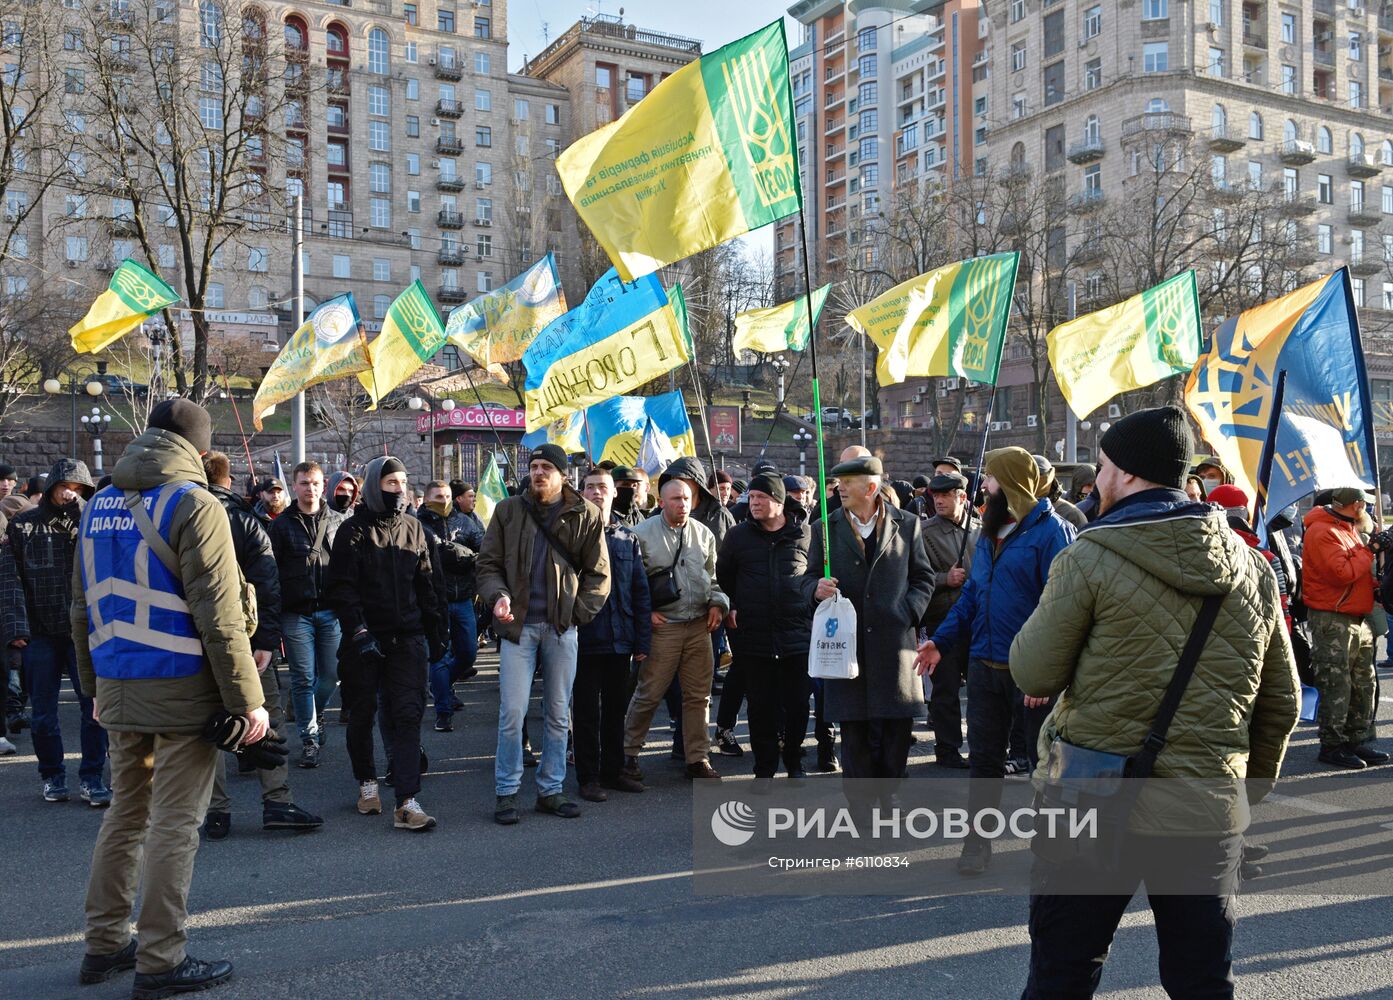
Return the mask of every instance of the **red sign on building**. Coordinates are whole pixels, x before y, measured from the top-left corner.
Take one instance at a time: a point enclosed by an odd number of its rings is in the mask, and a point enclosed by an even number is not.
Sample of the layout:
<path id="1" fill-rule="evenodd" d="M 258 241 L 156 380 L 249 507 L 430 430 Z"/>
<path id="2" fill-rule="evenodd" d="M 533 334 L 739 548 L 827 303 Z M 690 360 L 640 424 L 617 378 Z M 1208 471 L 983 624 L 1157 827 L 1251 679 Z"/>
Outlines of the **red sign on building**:
<path id="1" fill-rule="evenodd" d="M 741 449 L 741 408 L 737 406 L 708 406 L 706 411 L 712 451 L 730 454 L 740 453 Z"/>
<path id="2" fill-rule="evenodd" d="M 490 425 L 497 430 L 525 430 L 526 420 L 525 410 L 488 407 L 487 412 L 484 407 L 479 406 L 455 407 L 451 410 L 438 410 L 418 415 L 418 433 L 429 433 L 433 417 L 435 431 L 454 429 L 477 429 L 488 431 Z"/>

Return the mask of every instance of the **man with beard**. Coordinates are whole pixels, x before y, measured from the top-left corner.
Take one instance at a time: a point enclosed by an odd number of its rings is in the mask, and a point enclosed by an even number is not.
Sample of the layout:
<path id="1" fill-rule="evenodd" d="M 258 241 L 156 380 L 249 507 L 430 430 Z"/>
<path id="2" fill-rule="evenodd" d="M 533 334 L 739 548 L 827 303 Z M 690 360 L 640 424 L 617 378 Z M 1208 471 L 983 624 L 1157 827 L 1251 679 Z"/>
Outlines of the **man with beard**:
<path id="1" fill-rule="evenodd" d="M 268 531 L 271 523 L 287 509 L 289 502 L 284 483 L 279 478 L 271 477 L 262 481 L 258 488 L 258 498 L 253 508 L 255 514 L 262 520 Z"/>
<path id="2" fill-rule="evenodd" d="M 344 471 L 339 471 L 330 475 L 325 485 L 325 494 L 328 499 L 328 504 L 335 512 L 346 515 L 350 513 L 358 500 L 358 483 L 351 473 Z"/>
<path id="3" fill-rule="evenodd" d="M 1364 505 L 1373 499 L 1360 486 L 1333 489 L 1328 505 L 1315 507 L 1304 516 L 1305 532 L 1302 554 L 1302 596 L 1309 611 L 1312 669 L 1319 694 L 1318 722 L 1320 743 L 1318 761 L 1335 767 L 1355 770 L 1388 762 L 1390 756 L 1363 742 L 1375 707 L 1376 679 L 1373 663 L 1374 641 L 1367 617 L 1374 606 L 1374 554 L 1363 540 L 1373 529 Z"/>
<path id="4" fill-rule="evenodd" d="M 476 672 L 473 665 L 477 654 L 477 635 L 473 603 L 476 589 L 476 557 L 482 542 L 482 530 L 475 535 L 472 525 L 454 507 L 447 482 L 437 480 L 428 484 L 418 516 L 423 526 L 437 544 L 444 578 L 450 625 L 451 651 L 430 665 L 430 685 L 436 713 L 435 732 L 453 732 L 452 717 L 458 703 L 451 685 L 469 673 Z"/>
<path id="5" fill-rule="evenodd" d="M 1008 669 L 1011 641 L 1038 604 L 1055 556 L 1074 540 L 1077 531 L 1054 511 L 1048 499 L 1038 497 L 1041 481 L 1038 464 L 1025 449 L 1010 447 L 988 452 L 984 463 L 987 504 L 971 572 L 961 594 L 931 638 L 920 647 L 917 660 L 919 673 L 932 672 L 959 644 L 968 643 L 967 722 L 970 757 L 969 813 L 974 817 L 1000 806 L 1013 707 L 1021 697 Z M 965 841 L 957 869 L 962 875 L 982 875 L 990 864 L 991 842 L 974 827 Z M 1025 698 L 1027 750 L 1033 755 L 1035 738 L 1048 711 L 1049 697 Z"/>
<path id="6" fill-rule="evenodd" d="M 47 485 L 37 506 L 18 514 L 9 524 L 0 543 L 0 635 L 6 648 L 19 650 L 32 706 L 32 735 L 45 801 L 64 802 L 69 800 L 62 736 L 58 718 L 59 696 L 64 674 L 68 676 L 80 705 L 82 758 L 79 769 L 81 799 L 96 808 L 110 805 L 112 794 L 103 779 L 109 740 L 94 718 L 92 692 L 80 683 L 69 617 L 74 559 L 84 502 L 96 489 L 84 463 L 65 458 L 54 464 L 47 477 Z"/>
<path id="7" fill-rule="evenodd" d="M 1031 955 L 1024 1000 L 1093 997 L 1118 926 L 1138 886 L 1145 883 L 1156 929 L 1161 987 L 1170 997 L 1232 997 L 1236 875 L 1249 808 L 1274 786 L 1299 706 L 1299 690 L 1273 575 L 1262 557 L 1229 529 L 1224 513 L 1181 492 L 1193 443 L 1183 411 L 1171 406 L 1134 412 L 1112 424 L 1100 442 L 1099 517 L 1056 559 L 1037 609 L 1018 631 L 1010 650 L 1010 672 L 1027 695 L 1059 698 L 1042 739 L 1051 759 L 1037 771 L 1037 782 L 1065 770 L 1069 754 L 1090 752 L 1130 757 L 1144 778 L 1148 759 L 1155 779 L 1136 792 L 1113 874 L 1104 877 L 1094 861 L 1059 857 L 1040 841 L 1033 869 L 1029 917 Z M 1177 675 L 1187 646 L 1194 658 L 1192 676 Z M 1166 696 L 1174 681 L 1184 686 L 1173 701 Z"/>
<path id="8" fill-rule="evenodd" d="M 495 822 L 506 826 L 520 822 L 517 799 L 524 767 L 522 726 L 539 665 L 543 675 L 544 733 L 541 761 L 536 773 L 536 811 L 566 819 L 580 816 L 579 807 L 564 794 L 567 742 L 578 649 L 577 627 L 593 620 L 609 595 L 611 586 L 608 553 L 599 512 L 566 482 L 567 455 L 556 443 L 545 443 L 531 450 L 527 493 L 502 500 L 492 513 L 478 561 L 479 594 L 492 609 L 495 630 L 500 636 L 500 704 L 495 769 Z"/>
<path id="9" fill-rule="evenodd" d="M 364 475 L 364 501 L 339 529 L 333 544 L 325 595 L 354 654 L 344 662 L 350 674 L 343 685 L 350 712 L 347 740 L 354 775 L 360 787 L 357 809 L 363 815 L 381 814 L 372 733 L 374 717 L 379 708 L 389 723 L 384 726 L 397 806 L 392 817 L 394 828 L 418 833 L 435 828 L 437 822 L 423 810 L 416 798 L 420 788 L 420 725 L 424 709 L 428 664 L 443 655 L 446 631 L 444 602 L 425 529 L 407 511 L 407 476 L 402 462 L 390 456 L 372 460 Z"/>

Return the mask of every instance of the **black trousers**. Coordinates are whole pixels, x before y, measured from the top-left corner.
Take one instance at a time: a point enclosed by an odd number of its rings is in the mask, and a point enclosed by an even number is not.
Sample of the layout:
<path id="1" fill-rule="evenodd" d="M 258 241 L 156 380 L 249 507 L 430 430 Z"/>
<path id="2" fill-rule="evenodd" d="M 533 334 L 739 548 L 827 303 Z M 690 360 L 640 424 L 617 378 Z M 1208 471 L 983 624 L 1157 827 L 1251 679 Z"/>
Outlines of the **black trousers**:
<path id="1" fill-rule="evenodd" d="M 911 744 L 913 718 L 891 719 L 848 721 L 841 722 L 842 764 L 844 781 L 858 779 L 882 779 L 882 790 L 891 791 L 904 773 Z"/>
<path id="2" fill-rule="evenodd" d="M 628 702 L 626 691 L 629 685 L 631 656 L 627 654 L 580 654 L 578 658 L 572 698 L 572 721 L 576 774 L 581 786 L 597 781 L 617 778 L 623 765 L 624 749 L 624 720 Z"/>
<path id="3" fill-rule="evenodd" d="M 342 661 L 347 673 L 341 673 L 342 695 L 350 713 L 346 739 L 355 779 L 360 781 L 377 780 L 373 736 L 374 718 L 379 709 L 384 715 L 384 740 L 393 771 L 395 797 L 398 807 L 420 791 L 420 724 L 425 709 L 428 669 L 428 648 L 423 634 L 406 634 L 391 636 L 377 635 L 386 662 L 378 666 L 364 665 L 352 652 Z"/>
<path id="4" fill-rule="evenodd" d="M 992 668 L 979 659 L 971 658 L 968 667 L 967 696 L 967 731 L 969 747 L 969 812 L 974 816 L 984 809 L 1000 807 L 1007 749 L 1014 705 L 1021 698 L 1008 670 Z"/>
<path id="5" fill-rule="evenodd" d="M 962 741 L 962 714 L 960 693 L 967 670 L 968 642 L 958 642 L 940 661 L 930 676 L 930 692 L 928 708 L 930 726 L 934 731 L 936 751 L 941 753 L 949 751 L 961 751 Z"/>
<path id="6" fill-rule="evenodd" d="M 1191 1000 L 1228 1000 L 1233 997 L 1232 940 L 1236 916 L 1232 888 L 1242 846 L 1241 835 L 1222 838 L 1180 837 L 1134 837 L 1126 849 L 1126 872 L 1133 892 L 1113 895 L 1078 895 L 1050 894 L 1050 886 L 1070 879 L 1069 869 L 1036 860 L 1031 880 L 1042 892 L 1031 895 L 1029 913 L 1031 952 L 1029 977 L 1021 1000 L 1078 1000 L 1094 996 L 1114 934 L 1137 886 L 1145 882 L 1158 938 L 1160 983 L 1169 996 Z M 1162 895 L 1151 887 L 1171 892 L 1195 890 L 1188 895 Z M 1177 886 L 1176 871 L 1185 871 L 1183 885 Z"/>
<path id="7" fill-rule="evenodd" d="M 745 663 L 746 657 L 736 656 L 727 671 L 720 698 L 716 720 L 718 729 L 727 730 L 732 729 L 736 726 L 741 706 L 746 699 L 749 686 Z M 806 673 L 806 660 L 803 660 L 803 668 Z"/>
<path id="8" fill-rule="evenodd" d="M 773 777 L 777 771 L 780 755 L 779 742 L 780 732 L 784 734 L 783 761 L 787 774 L 801 773 L 801 744 L 807 729 L 809 710 L 809 681 L 806 656 L 780 658 L 739 656 L 734 661 L 729 672 L 721 708 L 725 710 L 725 700 L 731 689 L 730 678 L 739 673 L 746 691 L 750 736 L 754 759 L 754 773 L 757 778 Z"/>

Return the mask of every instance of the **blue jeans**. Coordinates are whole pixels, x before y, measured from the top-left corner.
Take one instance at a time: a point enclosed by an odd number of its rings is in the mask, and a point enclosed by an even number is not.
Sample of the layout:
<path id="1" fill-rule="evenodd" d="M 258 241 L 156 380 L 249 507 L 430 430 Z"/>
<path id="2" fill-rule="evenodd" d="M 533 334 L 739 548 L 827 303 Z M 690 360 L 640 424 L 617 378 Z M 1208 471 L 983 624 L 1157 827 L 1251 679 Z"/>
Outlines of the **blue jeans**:
<path id="1" fill-rule="evenodd" d="M 535 776 L 539 797 L 561 793 L 567 772 L 566 757 L 571 697 L 576 671 L 578 642 L 577 631 L 573 626 L 560 636 L 549 624 L 525 624 L 518 642 L 502 639 L 500 653 L 500 691 L 499 730 L 495 770 L 496 795 L 512 795 L 519 791 L 523 769 L 522 754 L 522 726 L 530 698 L 532 681 L 536 667 L 540 665 L 543 675 L 544 731 L 541 762 Z"/>
<path id="2" fill-rule="evenodd" d="M 69 637 L 31 636 L 23 652 L 23 666 L 32 704 L 32 738 L 41 776 L 45 779 L 65 774 L 64 751 L 58 716 L 58 708 L 62 677 L 66 673 L 78 698 L 81 715 L 80 739 L 82 755 L 79 771 L 79 778 L 101 780 L 107 756 L 108 742 L 107 732 L 92 718 L 93 701 L 81 688 L 76 667 L 74 644 Z"/>
<path id="3" fill-rule="evenodd" d="M 332 611 L 322 610 L 307 615 L 288 613 L 281 616 L 282 633 L 291 679 L 291 693 L 297 724 L 302 740 L 317 739 L 319 734 L 319 718 L 338 685 L 337 656 L 341 633 L 337 617 Z"/>
<path id="4" fill-rule="evenodd" d="M 464 671 L 473 665 L 477 657 L 477 626 L 472 600 L 449 603 L 451 650 L 430 666 L 430 689 L 437 714 L 451 714 L 453 710 L 452 682 Z"/>

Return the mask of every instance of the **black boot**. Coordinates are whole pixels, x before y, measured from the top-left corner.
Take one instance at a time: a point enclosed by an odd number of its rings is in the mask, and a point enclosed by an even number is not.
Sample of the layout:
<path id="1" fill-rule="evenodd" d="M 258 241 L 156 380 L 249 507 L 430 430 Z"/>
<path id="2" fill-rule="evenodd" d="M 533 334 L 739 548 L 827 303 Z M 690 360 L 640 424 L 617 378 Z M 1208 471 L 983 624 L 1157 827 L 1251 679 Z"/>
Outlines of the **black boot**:
<path id="1" fill-rule="evenodd" d="M 838 769 L 833 742 L 819 742 L 818 746 L 816 770 L 820 773 L 835 773 Z"/>
<path id="2" fill-rule="evenodd" d="M 181 993 L 198 991 L 220 984 L 231 977 L 233 968 L 229 961 L 204 962 L 187 956 L 180 965 L 169 971 L 156 974 L 136 973 L 132 1000 L 156 1000 Z"/>
<path id="3" fill-rule="evenodd" d="M 120 951 L 115 954 L 102 956 L 90 954 L 84 955 L 80 968 L 79 983 L 85 985 L 91 985 L 107 981 L 122 972 L 135 969 L 137 942 L 133 939 Z"/>

